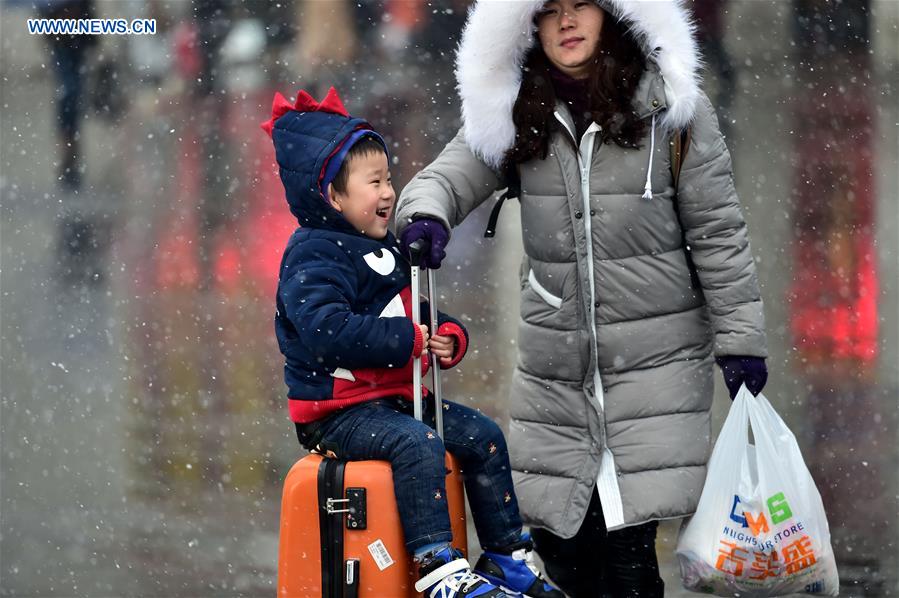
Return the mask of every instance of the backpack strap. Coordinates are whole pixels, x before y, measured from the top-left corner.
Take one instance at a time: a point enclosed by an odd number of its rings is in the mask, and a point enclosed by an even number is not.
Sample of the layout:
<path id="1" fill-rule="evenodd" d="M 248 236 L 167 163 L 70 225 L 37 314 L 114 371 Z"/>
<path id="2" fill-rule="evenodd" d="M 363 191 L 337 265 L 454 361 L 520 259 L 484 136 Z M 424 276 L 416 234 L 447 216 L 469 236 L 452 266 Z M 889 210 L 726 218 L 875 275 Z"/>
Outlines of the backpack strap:
<path id="1" fill-rule="evenodd" d="M 691 129 L 688 127 L 675 134 L 670 145 L 671 150 L 671 168 L 674 193 L 672 197 L 672 201 L 677 219 L 682 232 L 682 241 L 691 278 L 691 284 L 694 289 L 701 290 L 701 284 L 695 264 L 692 258 L 692 251 L 687 241 L 682 221 L 680 217 L 678 195 L 679 197 L 679 182 L 681 171 L 691 142 Z"/>
<path id="2" fill-rule="evenodd" d="M 506 184 L 506 190 L 496 202 L 491 212 L 484 235 L 485 238 L 493 238 L 495 235 L 500 211 L 506 200 L 516 198 L 520 198 L 521 192 L 521 182 L 517 167 L 513 165 L 506 169 L 504 176 Z"/>
<path id="3" fill-rule="evenodd" d="M 678 189 L 679 179 L 680 175 L 690 143 L 691 137 L 691 130 L 688 126 L 673 137 L 670 147 L 671 155 L 671 168 L 673 180 L 673 186 L 676 194 Z"/>

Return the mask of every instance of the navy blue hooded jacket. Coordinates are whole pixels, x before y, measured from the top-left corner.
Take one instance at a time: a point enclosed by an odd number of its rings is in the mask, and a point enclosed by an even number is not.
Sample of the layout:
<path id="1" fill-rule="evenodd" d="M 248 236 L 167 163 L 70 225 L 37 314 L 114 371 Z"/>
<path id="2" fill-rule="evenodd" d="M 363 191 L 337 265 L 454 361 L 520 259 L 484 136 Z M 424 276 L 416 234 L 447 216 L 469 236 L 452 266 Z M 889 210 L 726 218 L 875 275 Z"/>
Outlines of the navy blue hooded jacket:
<path id="1" fill-rule="evenodd" d="M 422 378 L 429 366 L 421 332 L 411 321 L 410 265 L 390 231 L 381 241 L 358 232 L 324 197 L 328 174 L 336 171 L 334 160 L 342 160 L 363 129 L 380 141 L 366 121 L 348 116 L 333 88 L 320 105 L 302 91 L 293 107 L 280 94 L 276 95 L 272 120 L 262 126 L 272 137 L 288 204 L 301 225 L 290 237 L 280 267 L 275 326 L 279 346 L 285 357 L 285 372 L 291 420 L 298 423 L 312 422 L 348 405 L 386 396 L 412 397 L 412 358 L 422 356 Z M 456 339 L 456 352 L 448 368 L 461 361 L 467 347 L 467 333 L 459 321 L 439 313 L 437 334 L 450 335 Z M 427 303 L 422 304 L 422 314 L 428 314 Z"/>

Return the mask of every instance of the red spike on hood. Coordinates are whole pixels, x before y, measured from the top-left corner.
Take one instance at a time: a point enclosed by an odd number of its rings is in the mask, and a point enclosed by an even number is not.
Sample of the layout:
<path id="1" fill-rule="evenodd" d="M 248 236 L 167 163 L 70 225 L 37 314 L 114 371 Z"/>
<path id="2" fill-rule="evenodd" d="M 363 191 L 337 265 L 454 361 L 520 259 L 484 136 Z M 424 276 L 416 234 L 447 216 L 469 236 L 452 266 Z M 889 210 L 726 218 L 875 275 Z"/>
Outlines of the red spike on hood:
<path id="1" fill-rule="evenodd" d="M 304 90 L 298 91 L 296 101 L 293 107 L 293 109 L 299 112 L 313 112 L 319 110 L 319 103 L 309 94 Z"/>
<path id="2" fill-rule="evenodd" d="M 319 110 L 335 113 L 347 117 L 349 116 L 347 111 L 338 95 L 336 90 L 332 85 L 319 106 Z"/>
<path id="3" fill-rule="evenodd" d="M 271 119 L 261 124 L 261 128 L 272 138 L 272 129 L 276 120 L 294 108 L 285 97 L 280 92 L 276 92 L 274 97 L 272 106 Z"/>

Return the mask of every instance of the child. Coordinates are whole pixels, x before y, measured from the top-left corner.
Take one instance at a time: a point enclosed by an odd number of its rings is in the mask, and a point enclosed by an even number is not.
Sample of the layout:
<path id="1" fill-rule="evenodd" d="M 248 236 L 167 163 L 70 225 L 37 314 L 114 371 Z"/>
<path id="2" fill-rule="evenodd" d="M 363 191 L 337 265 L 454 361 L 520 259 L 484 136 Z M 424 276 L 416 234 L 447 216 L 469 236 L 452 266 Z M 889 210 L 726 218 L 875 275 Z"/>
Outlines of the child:
<path id="1" fill-rule="evenodd" d="M 412 416 L 412 358 L 422 356 L 422 370 L 428 369 L 428 348 L 443 369 L 455 366 L 465 354 L 468 339 L 461 322 L 439 313 L 437 332 L 411 322 L 410 265 L 387 226 L 396 198 L 389 171 L 385 141 L 365 121 L 348 115 L 333 87 L 320 105 L 302 90 L 293 106 L 276 93 L 272 119 L 262 126 L 272 137 L 288 203 L 301 225 L 288 241 L 281 264 L 275 323 L 279 346 L 286 359 L 285 377 L 289 392 L 289 410 L 302 446 L 328 451 L 345 460 L 386 460 L 391 463 L 396 496 L 407 548 L 420 566 L 421 577 L 415 588 L 429 596 L 462 597 L 499 597 L 509 595 L 562 598 L 563 594 L 546 583 L 530 562 L 531 542 L 528 534 L 523 534 L 504 436 L 496 423 L 474 410 L 448 401 L 444 403 L 444 440 Z M 465 485 L 476 529 L 484 551 L 473 572 L 464 558 L 449 545 L 452 537 L 445 495 L 445 453 L 447 449 L 456 456 L 465 474 Z M 433 419 L 432 402 L 425 415 Z"/>

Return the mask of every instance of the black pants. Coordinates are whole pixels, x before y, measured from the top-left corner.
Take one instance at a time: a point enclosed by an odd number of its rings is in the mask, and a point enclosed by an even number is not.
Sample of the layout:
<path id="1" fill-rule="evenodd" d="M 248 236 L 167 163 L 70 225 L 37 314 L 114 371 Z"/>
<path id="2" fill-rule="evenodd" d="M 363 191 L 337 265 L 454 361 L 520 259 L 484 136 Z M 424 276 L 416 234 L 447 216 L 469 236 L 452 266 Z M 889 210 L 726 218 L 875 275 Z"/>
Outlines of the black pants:
<path id="1" fill-rule="evenodd" d="M 547 575 L 571 598 L 663 598 L 665 585 L 660 577 L 655 549 L 657 522 L 652 522 L 607 533 L 598 494 L 594 492 L 584 524 L 573 538 L 563 539 L 545 530 L 533 528 L 532 533 L 536 551 L 544 562 Z"/>

